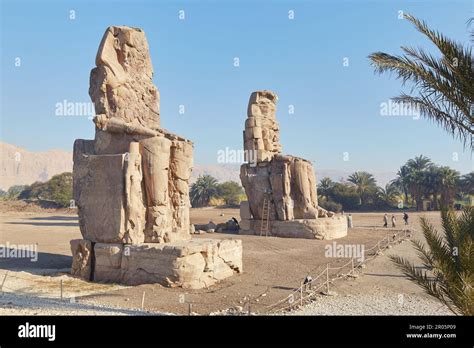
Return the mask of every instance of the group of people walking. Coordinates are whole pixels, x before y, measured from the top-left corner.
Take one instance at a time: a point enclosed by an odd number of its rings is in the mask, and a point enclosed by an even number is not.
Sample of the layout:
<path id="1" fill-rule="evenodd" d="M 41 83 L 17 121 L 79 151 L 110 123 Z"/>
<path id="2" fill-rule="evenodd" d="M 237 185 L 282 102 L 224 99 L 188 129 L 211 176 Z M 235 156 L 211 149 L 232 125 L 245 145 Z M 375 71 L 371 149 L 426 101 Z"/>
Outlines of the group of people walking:
<path id="1" fill-rule="evenodd" d="M 349 214 L 347 216 L 347 222 L 348 228 L 353 228 L 352 216 L 353 215 Z M 385 213 L 383 219 L 384 225 L 382 226 L 386 228 L 388 227 L 389 219 L 388 215 L 389 214 Z M 395 228 L 396 226 L 396 218 L 394 214 L 392 214 L 391 219 L 390 218 L 391 222 L 392 228 Z M 405 225 L 408 225 L 408 221 L 409 217 L 407 213 L 405 211 L 403 214 L 403 218 Z M 342 215 L 345 216 L 344 211 L 342 211 Z"/>
<path id="2" fill-rule="evenodd" d="M 389 214 L 385 213 L 383 219 L 384 224 L 383 227 L 387 228 L 389 220 L 388 215 Z M 392 228 L 395 228 L 396 226 L 396 218 L 394 214 L 392 214 L 391 219 Z M 403 214 L 403 219 L 405 223 L 405 225 L 408 225 L 408 220 L 409 218 L 407 213 L 405 211 Z"/>

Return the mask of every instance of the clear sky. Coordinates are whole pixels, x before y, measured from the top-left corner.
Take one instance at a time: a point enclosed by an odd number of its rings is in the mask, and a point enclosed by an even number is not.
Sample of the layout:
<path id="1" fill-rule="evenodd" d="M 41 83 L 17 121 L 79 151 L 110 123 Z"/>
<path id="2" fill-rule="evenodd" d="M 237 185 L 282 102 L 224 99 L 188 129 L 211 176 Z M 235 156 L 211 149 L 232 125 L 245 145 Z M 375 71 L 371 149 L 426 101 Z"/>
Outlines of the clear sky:
<path id="1" fill-rule="evenodd" d="M 141 1 L 1 1 L 1 140 L 34 151 L 61 149 L 71 151 L 74 138 L 92 139 L 94 134 L 93 122 L 85 116 L 56 116 L 57 102 L 88 102 L 89 73 L 94 66 L 96 52 L 105 29 L 112 25 L 127 25 L 145 29 L 155 71 L 154 81 L 161 93 L 161 126 L 195 141 L 195 164 L 216 164 L 218 149 L 242 149 L 242 134 L 249 95 L 254 90 L 271 89 L 279 95 L 277 117 L 281 127 L 281 140 L 284 152 L 315 161 L 316 168 L 343 170 L 394 171 L 408 159 L 423 153 L 437 163 L 450 166 L 466 174 L 473 166 L 471 154 L 441 129 L 425 119 L 415 120 L 411 117 L 388 117 L 380 115 L 380 105 L 402 91 L 401 83 L 388 75 L 375 75 L 366 56 L 373 52 L 400 53 L 400 45 L 413 45 L 435 50 L 407 21 L 397 17 L 401 10 L 426 20 L 430 26 L 463 43 L 469 40 L 467 21 L 473 14 L 473 1 Z M 185 105 L 185 114 L 179 114 L 179 105 Z M 233 66 L 236 56 L 240 61 L 240 67 Z M 184 10 L 185 20 L 179 18 L 180 10 Z M 289 105 L 294 105 L 294 114 L 289 114 Z M 289 19 L 289 10 L 294 11 L 294 19 Z"/>

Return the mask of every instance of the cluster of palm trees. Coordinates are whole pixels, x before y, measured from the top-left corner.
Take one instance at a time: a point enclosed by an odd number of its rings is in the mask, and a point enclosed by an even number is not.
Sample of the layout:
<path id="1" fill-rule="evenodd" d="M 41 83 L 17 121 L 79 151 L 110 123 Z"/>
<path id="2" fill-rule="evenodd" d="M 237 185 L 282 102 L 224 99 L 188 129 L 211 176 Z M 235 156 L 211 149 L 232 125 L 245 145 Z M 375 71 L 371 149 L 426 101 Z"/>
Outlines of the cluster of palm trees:
<path id="1" fill-rule="evenodd" d="M 390 183 L 383 187 L 378 186 L 375 178 L 371 173 L 364 171 L 356 171 L 347 178 L 347 180 L 337 183 L 326 177 L 321 180 L 318 186 L 319 204 L 326 208 L 333 210 L 346 210 L 363 209 L 370 210 L 385 209 L 393 207 L 397 205 L 397 201 L 400 196 L 400 192 L 395 184 Z"/>
<path id="2" fill-rule="evenodd" d="M 416 208 L 416 210 L 423 210 L 423 201 L 430 201 L 429 209 L 437 210 L 441 207 L 452 207 L 455 200 L 463 200 L 466 196 L 474 194 L 474 171 L 461 177 L 459 172 L 447 166 L 439 166 L 435 164 L 427 157 L 421 155 L 410 160 L 398 170 L 396 178 L 383 187 L 378 186 L 376 180 L 372 174 L 364 171 L 357 171 L 350 175 L 345 182 L 337 183 L 326 177 L 321 180 L 318 186 L 318 193 L 320 197 L 321 205 L 328 205 L 328 208 L 334 208 L 330 203 L 342 204 L 342 209 L 385 209 L 393 207 L 404 208 Z M 351 195 L 355 196 L 358 202 L 357 206 L 350 205 L 351 201 L 346 198 Z M 342 196 L 341 192 L 346 192 Z"/>
<path id="3" fill-rule="evenodd" d="M 319 204 L 326 209 L 338 211 L 341 210 L 353 210 L 361 207 L 366 208 L 372 207 L 374 202 L 388 192 L 377 186 L 376 180 L 371 173 L 363 171 L 357 171 L 350 175 L 346 181 L 336 182 L 327 177 L 322 178 L 318 186 Z M 388 198 L 389 202 L 393 197 Z"/>
<path id="4" fill-rule="evenodd" d="M 412 206 L 419 210 L 423 210 L 423 200 L 430 200 L 432 210 L 437 210 L 442 206 L 452 208 L 455 198 L 460 199 L 467 195 L 474 194 L 474 173 L 472 172 L 461 177 L 459 172 L 447 166 L 440 166 L 436 165 L 427 157 L 421 155 L 412 159 L 408 160 L 406 164 L 401 167 L 397 173 L 397 178 L 392 181 L 392 185 L 403 193 L 404 201 L 405 206 Z"/>

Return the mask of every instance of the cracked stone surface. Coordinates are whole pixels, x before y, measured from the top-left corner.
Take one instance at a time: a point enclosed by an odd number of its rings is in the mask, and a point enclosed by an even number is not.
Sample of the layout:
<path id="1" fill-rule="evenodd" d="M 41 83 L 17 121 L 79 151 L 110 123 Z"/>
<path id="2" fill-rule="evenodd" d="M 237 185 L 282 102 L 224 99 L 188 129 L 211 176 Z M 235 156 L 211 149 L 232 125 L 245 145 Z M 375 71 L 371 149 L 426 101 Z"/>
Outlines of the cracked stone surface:
<path id="1" fill-rule="evenodd" d="M 289 155 L 282 155 L 282 147 L 280 143 L 280 128 L 276 118 L 276 105 L 278 98 L 273 91 L 263 90 L 252 93 L 249 100 L 248 111 L 243 138 L 246 161 L 240 168 L 240 178 L 249 202 L 243 202 L 241 213 L 241 225 L 245 234 L 260 233 L 259 228 L 255 229 L 254 223 L 261 221 L 264 216 L 264 202 L 269 202 L 269 221 L 289 222 L 287 226 L 283 224 L 269 224 L 270 234 L 275 236 L 320 239 L 330 239 L 339 238 L 347 235 L 347 226 L 344 219 L 338 218 L 334 214 L 318 206 L 317 192 L 316 187 L 317 182 L 312 163 L 305 159 Z M 318 219 L 326 221 L 317 223 L 309 223 Z M 295 234 L 299 229 L 303 233 Z M 311 231 L 307 233 L 308 227 Z"/>
<path id="2" fill-rule="evenodd" d="M 105 31 L 97 53 L 96 67 L 91 70 L 89 94 L 95 106 L 95 140 L 77 139 L 74 144 L 73 188 L 75 205 L 78 209 L 80 231 L 84 239 L 91 243 L 92 269 L 88 268 L 83 242 L 77 242 L 72 249 L 75 262 L 74 274 L 83 277 L 90 276 L 93 280 L 134 284 L 158 282 L 168 285 L 195 288 L 207 286 L 241 271 L 241 242 L 222 246 L 216 241 L 198 242 L 191 241 L 189 181 L 193 165 L 193 145 L 191 141 L 162 129 L 160 123 L 159 92 L 152 80 L 153 70 L 147 41 L 143 30 L 124 26 L 112 26 Z"/>

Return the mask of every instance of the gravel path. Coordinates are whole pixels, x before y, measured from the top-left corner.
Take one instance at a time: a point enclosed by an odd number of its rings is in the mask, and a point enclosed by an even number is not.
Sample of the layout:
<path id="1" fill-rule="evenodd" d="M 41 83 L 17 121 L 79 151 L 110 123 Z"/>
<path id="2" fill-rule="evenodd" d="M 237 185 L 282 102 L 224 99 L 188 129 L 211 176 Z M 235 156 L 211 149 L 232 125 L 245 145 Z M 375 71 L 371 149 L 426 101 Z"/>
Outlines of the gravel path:
<path id="1" fill-rule="evenodd" d="M 401 296 L 398 293 L 385 290 L 379 290 L 370 294 L 348 295 L 342 295 L 318 297 L 314 302 L 306 306 L 302 309 L 291 314 L 300 315 L 453 315 L 445 306 L 436 300 L 432 300 L 422 296 L 416 295 L 407 295 Z"/>
<path id="2" fill-rule="evenodd" d="M 366 268 L 362 269 L 358 277 L 350 280 L 336 280 L 330 290 L 335 292 L 335 296 L 318 296 L 315 301 L 291 313 L 293 315 L 454 315 L 451 311 L 443 304 L 425 293 L 422 289 L 412 282 L 401 273 L 387 256 L 393 254 L 404 257 L 421 266 L 411 242 L 406 241 L 389 249 L 366 264 Z M 412 239 L 423 240 L 421 232 L 415 227 Z"/>

